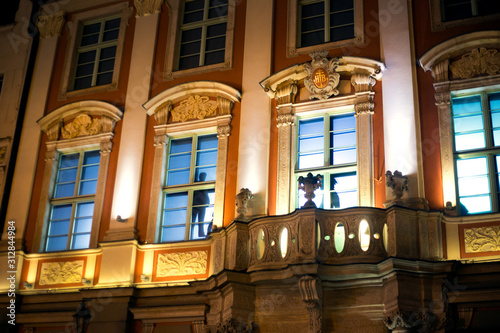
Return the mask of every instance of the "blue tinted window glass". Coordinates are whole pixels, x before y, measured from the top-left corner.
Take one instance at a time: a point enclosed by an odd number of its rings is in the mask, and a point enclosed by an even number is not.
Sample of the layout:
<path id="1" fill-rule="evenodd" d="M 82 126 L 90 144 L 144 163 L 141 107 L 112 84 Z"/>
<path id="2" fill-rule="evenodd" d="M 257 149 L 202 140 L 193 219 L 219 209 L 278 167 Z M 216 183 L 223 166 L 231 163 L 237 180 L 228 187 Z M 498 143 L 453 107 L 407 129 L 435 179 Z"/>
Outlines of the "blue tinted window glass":
<path id="1" fill-rule="evenodd" d="M 163 214 L 163 221 L 162 225 L 164 226 L 181 225 L 185 225 L 186 221 L 187 214 L 187 210 L 188 209 L 185 208 L 181 209 L 173 209 L 165 210 Z"/>
<path id="2" fill-rule="evenodd" d="M 185 239 L 185 225 L 181 226 L 171 227 L 166 227 L 162 228 L 162 237 L 161 242 L 166 242 L 181 241 Z"/>
<path id="3" fill-rule="evenodd" d="M 356 121 L 354 115 L 349 115 L 347 116 L 334 116 L 330 117 L 330 129 L 333 131 L 347 130 L 351 130 L 355 129 L 356 125 Z"/>
<path id="4" fill-rule="evenodd" d="M 84 180 L 97 179 L 98 177 L 99 165 L 93 165 L 91 166 L 84 166 L 82 169 L 81 175 L 81 179 Z"/>
<path id="5" fill-rule="evenodd" d="M 489 107 L 490 110 L 500 110 L 500 92 L 496 93 L 493 93 L 488 95 Z"/>
<path id="6" fill-rule="evenodd" d="M 170 147 L 170 154 L 174 154 L 186 152 L 190 152 L 192 147 L 192 138 L 185 138 L 181 139 L 177 139 L 171 140 Z"/>
<path id="7" fill-rule="evenodd" d="M 216 177 L 216 166 L 211 166 L 213 167 L 204 167 L 196 168 L 195 175 L 195 182 L 212 181 L 214 181 Z"/>
<path id="8" fill-rule="evenodd" d="M 46 251 L 57 251 L 66 250 L 67 242 L 68 239 L 66 234 L 66 236 L 50 237 L 48 237 L 47 242 Z"/>
<path id="9" fill-rule="evenodd" d="M 183 208 L 187 207 L 187 203 L 188 193 L 186 192 L 181 192 L 177 193 L 167 193 L 165 197 L 165 209 L 178 208 L 184 207 Z"/>
<path id="10" fill-rule="evenodd" d="M 68 168 L 70 169 L 65 169 L 59 170 L 58 175 L 57 183 L 75 182 L 76 180 L 77 173 L 78 169 L 76 168 Z"/>
<path id="11" fill-rule="evenodd" d="M 324 129 L 324 123 L 323 118 L 314 118 L 316 119 L 300 120 L 299 123 L 299 136 L 314 134 L 323 133 Z"/>
<path id="12" fill-rule="evenodd" d="M 312 151 L 319 150 L 323 150 L 324 146 L 324 139 L 323 135 L 319 135 L 321 136 L 313 136 L 302 138 L 299 139 L 299 151 L 302 152 Z"/>
<path id="13" fill-rule="evenodd" d="M 89 151 L 84 153 L 84 157 L 83 162 L 84 165 L 93 164 L 99 164 L 100 160 L 100 151 L 98 150 L 94 150 L 96 151 Z"/>
<path id="14" fill-rule="evenodd" d="M 196 164 L 197 166 L 210 165 L 216 165 L 217 161 L 217 150 L 210 150 L 206 151 L 202 151 L 197 153 L 197 157 Z"/>
<path id="15" fill-rule="evenodd" d="M 332 150 L 331 155 L 331 165 L 337 165 L 351 163 L 355 163 L 357 159 L 357 154 L 356 149 L 346 149 L 342 150 Z"/>
<path id="16" fill-rule="evenodd" d="M 482 115 L 477 115 L 473 116 L 463 117 L 458 117 L 454 118 L 454 124 L 455 132 L 474 131 L 483 129 L 483 119 Z"/>
<path id="17" fill-rule="evenodd" d="M 182 170 L 169 171 L 167 175 L 167 186 L 184 184 L 188 184 L 189 182 L 189 177 L 190 173 L 189 169 L 180 169 Z"/>
<path id="18" fill-rule="evenodd" d="M 60 220 L 58 221 L 51 221 L 49 225 L 48 235 L 51 236 L 67 235 L 69 231 L 70 220 Z"/>
<path id="19" fill-rule="evenodd" d="M 207 135 L 205 136 L 199 136 L 198 139 L 198 150 L 213 149 L 217 148 L 218 144 L 217 136 L 215 135 Z"/>
<path id="20" fill-rule="evenodd" d="M 331 144 L 330 142 L 331 147 L 336 147 L 334 148 L 340 147 L 355 146 L 356 144 L 356 133 L 354 132 L 348 132 L 350 133 L 331 134 Z"/>
<path id="21" fill-rule="evenodd" d="M 321 152 L 320 153 L 308 154 L 300 154 L 299 157 L 299 169 L 304 169 L 308 168 L 319 167 L 324 165 L 324 154 L 325 153 Z"/>
<path id="22" fill-rule="evenodd" d="M 453 113 L 454 115 L 458 115 L 472 113 L 481 112 L 482 108 L 481 107 L 481 97 L 482 96 L 478 95 L 477 96 L 473 96 L 462 98 L 453 98 L 452 102 L 453 108 Z"/>
<path id="23" fill-rule="evenodd" d="M 204 223 L 193 223 L 191 226 L 190 239 L 194 240 L 199 239 L 203 239 L 207 237 L 209 232 L 212 228 L 212 222 L 206 222 Z"/>
<path id="24" fill-rule="evenodd" d="M 78 166 L 79 158 L 80 154 L 77 153 L 73 154 L 61 155 L 60 165 L 60 169 L 65 168 L 72 167 L 76 167 Z"/>
<path id="25" fill-rule="evenodd" d="M 75 183 L 67 183 L 65 184 L 60 184 L 56 185 L 56 188 L 54 198 L 56 198 L 69 197 L 74 196 Z"/>
<path id="26" fill-rule="evenodd" d="M 75 221 L 74 233 L 89 233 L 91 232 L 92 222 L 92 218 L 80 218 Z"/>
<path id="27" fill-rule="evenodd" d="M 458 151 L 474 149 L 485 148 L 485 143 L 484 132 L 478 132 L 480 133 L 459 134 L 455 135 L 455 149 Z"/>
<path id="28" fill-rule="evenodd" d="M 76 217 L 91 217 L 93 216 L 94 206 L 94 202 L 87 202 L 85 203 L 79 203 L 77 206 L 76 213 Z"/>
<path id="29" fill-rule="evenodd" d="M 168 168 L 171 169 L 189 168 L 190 167 L 191 159 L 191 153 L 189 152 L 190 153 L 185 153 L 176 155 L 172 155 L 169 157 L 169 161 Z"/>
<path id="30" fill-rule="evenodd" d="M 97 182 L 96 180 L 93 180 L 89 181 L 81 181 L 79 195 L 86 195 L 95 194 L 96 192 Z"/>
<path id="31" fill-rule="evenodd" d="M 79 234 L 73 236 L 72 249 L 85 249 L 89 247 L 90 239 L 90 234 Z"/>
<path id="32" fill-rule="evenodd" d="M 68 205 L 63 205 L 53 206 L 52 209 L 51 220 L 69 219 L 71 217 L 72 205 L 70 204 Z"/>

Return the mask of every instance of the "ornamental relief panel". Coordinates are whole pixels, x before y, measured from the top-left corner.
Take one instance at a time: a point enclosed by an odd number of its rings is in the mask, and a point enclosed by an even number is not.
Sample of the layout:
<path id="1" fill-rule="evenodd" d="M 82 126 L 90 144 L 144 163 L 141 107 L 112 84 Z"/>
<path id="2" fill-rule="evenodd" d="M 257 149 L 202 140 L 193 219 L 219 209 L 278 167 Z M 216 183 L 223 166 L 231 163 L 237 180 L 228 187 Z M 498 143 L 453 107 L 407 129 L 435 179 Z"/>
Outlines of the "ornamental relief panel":
<path id="1" fill-rule="evenodd" d="M 468 79 L 484 74 L 493 75 L 500 72 L 500 53 L 494 49 L 479 48 L 473 50 L 469 53 L 465 54 L 458 60 L 452 62 L 449 66 L 452 73 L 455 78 Z"/>
<path id="2" fill-rule="evenodd" d="M 81 261 L 55 262 L 46 262 L 41 264 L 40 272 L 41 271 L 39 280 L 38 284 L 42 286 L 43 285 L 53 285 L 64 284 L 81 283 L 82 278 L 84 261 L 80 260 Z"/>
<path id="3" fill-rule="evenodd" d="M 190 252 L 166 253 L 159 254 L 157 264 L 156 277 L 163 277 L 180 276 L 202 274 L 206 273 L 207 269 L 207 263 L 208 255 L 207 251 L 192 251 Z"/>
<path id="4" fill-rule="evenodd" d="M 500 226 L 494 226 L 492 227 L 488 227 L 474 228 L 464 229 L 464 233 L 465 253 L 480 253 L 485 252 L 500 251 Z"/>
<path id="5" fill-rule="evenodd" d="M 78 116 L 73 120 L 64 126 L 61 130 L 61 134 L 64 139 L 69 139 L 82 136 L 95 135 L 102 132 L 101 118 L 93 118 L 87 115 L 83 114 Z"/>
<path id="6" fill-rule="evenodd" d="M 205 96 L 193 95 L 195 96 L 190 96 L 185 100 L 181 102 L 179 106 L 173 108 L 171 112 L 173 122 L 184 122 L 188 120 L 198 119 L 202 120 L 208 117 L 216 116 L 217 110 L 217 102 L 209 99 L 209 97 Z"/>

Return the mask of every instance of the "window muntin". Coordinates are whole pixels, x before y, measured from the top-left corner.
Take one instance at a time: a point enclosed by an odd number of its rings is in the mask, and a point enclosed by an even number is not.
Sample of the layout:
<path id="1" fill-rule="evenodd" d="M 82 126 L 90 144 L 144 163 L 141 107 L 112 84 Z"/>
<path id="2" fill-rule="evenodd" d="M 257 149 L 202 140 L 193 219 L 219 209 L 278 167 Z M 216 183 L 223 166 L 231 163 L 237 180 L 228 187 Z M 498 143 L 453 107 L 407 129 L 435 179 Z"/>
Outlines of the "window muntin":
<path id="1" fill-rule="evenodd" d="M 498 199 L 499 188 L 500 134 L 500 92 L 484 92 L 463 96 L 456 96 L 452 98 L 452 105 L 454 136 L 454 147 L 456 163 L 457 193 L 461 214 L 485 213 L 499 210 Z"/>
<path id="2" fill-rule="evenodd" d="M 84 23 L 81 30 L 79 44 L 76 54 L 76 62 L 74 74 L 73 90 L 78 90 L 112 83 L 119 33 L 121 19 L 120 15 L 107 18 Z"/>
<path id="3" fill-rule="evenodd" d="M 299 176 L 305 176 L 309 172 L 323 176 L 321 188 L 316 190 L 314 201 L 319 208 L 344 208 L 358 205 L 357 190 L 357 169 L 356 164 L 357 160 L 356 145 L 356 122 L 354 113 L 347 114 L 333 115 L 327 114 L 319 117 L 299 119 L 298 123 L 297 146 L 297 165 L 295 174 L 296 181 Z M 303 206 L 306 201 L 303 190 L 297 190 L 297 197 L 298 207 Z"/>
<path id="4" fill-rule="evenodd" d="M 198 135 L 170 140 L 169 145 L 166 182 L 164 189 L 164 200 L 161 224 L 161 242 L 165 242 L 200 239 L 206 238 L 208 232 L 213 220 L 215 197 L 215 182 L 217 158 L 218 141 L 216 133 L 208 135 Z"/>
<path id="5" fill-rule="evenodd" d="M 445 22 L 452 21 L 469 18 L 473 17 L 491 15 L 491 14 L 500 13 L 500 3 L 496 0 L 459 0 L 461 1 L 453 0 L 441 0 L 442 17 L 442 21 Z"/>
<path id="6" fill-rule="evenodd" d="M 178 70 L 182 70 L 220 63 L 224 63 L 225 57 L 226 33 L 227 26 L 228 6 L 228 0 L 185 0 L 183 8 L 183 13 L 180 26 L 180 33 Z"/>
<path id="7" fill-rule="evenodd" d="M 95 150 L 61 155 L 55 182 L 53 197 L 51 201 L 50 217 L 48 223 L 47 237 L 45 251 L 60 251 L 70 249 L 83 249 L 89 247 L 92 226 L 92 222 L 94 207 L 94 197 L 96 192 L 100 158 L 100 150 Z"/>
<path id="8" fill-rule="evenodd" d="M 305 47 L 324 43 L 350 39 L 355 38 L 354 27 L 354 0 L 301 0 L 299 3 L 299 8 L 298 12 L 300 28 L 299 31 L 299 38 L 300 43 L 299 47 Z"/>

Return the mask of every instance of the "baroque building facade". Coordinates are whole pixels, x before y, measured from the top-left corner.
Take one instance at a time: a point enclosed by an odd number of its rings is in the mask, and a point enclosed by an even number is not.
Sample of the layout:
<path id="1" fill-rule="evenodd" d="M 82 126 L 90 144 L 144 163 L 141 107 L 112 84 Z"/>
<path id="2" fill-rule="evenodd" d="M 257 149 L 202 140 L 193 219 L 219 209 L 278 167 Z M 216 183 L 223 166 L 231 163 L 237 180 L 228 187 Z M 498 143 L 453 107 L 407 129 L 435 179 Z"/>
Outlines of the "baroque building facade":
<path id="1" fill-rule="evenodd" d="M 500 282 L 500 55 L 499 7 L 496 3 L 472 0 L 456 5 L 448 1 L 366 0 L 339 1 L 333 0 L 60 0 L 43 3 L 37 21 L 37 50 L 16 159 L 16 167 L 11 176 L 0 250 L 0 297 L 3 331 L 16 332 L 497 332 Z"/>

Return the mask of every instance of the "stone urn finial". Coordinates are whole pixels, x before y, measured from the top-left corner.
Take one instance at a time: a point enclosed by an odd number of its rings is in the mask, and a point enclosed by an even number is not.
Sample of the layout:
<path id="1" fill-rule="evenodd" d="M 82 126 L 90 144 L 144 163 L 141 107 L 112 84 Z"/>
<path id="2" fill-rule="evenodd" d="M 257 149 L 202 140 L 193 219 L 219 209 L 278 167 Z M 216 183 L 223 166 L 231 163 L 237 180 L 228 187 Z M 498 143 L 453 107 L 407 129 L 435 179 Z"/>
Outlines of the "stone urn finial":
<path id="1" fill-rule="evenodd" d="M 394 198 L 391 203 L 391 205 L 399 204 L 399 205 L 403 204 L 402 198 L 404 194 L 404 191 L 408 190 L 408 176 L 403 176 L 401 172 L 396 170 L 393 175 L 389 169 L 386 173 L 386 183 L 387 187 L 391 188 Z"/>
<path id="2" fill-rule="evenodd" d="M 307 200 L 305 204 L 300 208 L 317 208 L 316 204 L 312 200 L 315 196 L 314 191 L 322 186 L 322 176 L 318 174 L 315 176 L 312 175 L 312 173 L 308 173 L 306 178 L 301 176 L 298 179 L 298 189 L 305 192 L 304 196 Z"/>
<path id="3" fill-rule="evenodd" d="M 235 198 L 236 200 L 236 204 L 238 216 L 234 220 L 241 221 L 249 221 L 249 220 L 245 215 L 247 212 L 247 206 L 250 199 L 253 199 L 253 195 L 251 191 L 247 188 L 242 188 Z"/>

